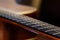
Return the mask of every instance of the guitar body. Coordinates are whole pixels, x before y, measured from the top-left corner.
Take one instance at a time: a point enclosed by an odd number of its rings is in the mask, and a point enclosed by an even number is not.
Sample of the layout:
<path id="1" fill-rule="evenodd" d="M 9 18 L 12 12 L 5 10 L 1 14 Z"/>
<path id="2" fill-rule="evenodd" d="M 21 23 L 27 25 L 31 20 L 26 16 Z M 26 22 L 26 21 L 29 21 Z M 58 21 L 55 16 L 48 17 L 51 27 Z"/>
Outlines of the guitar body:
<path id="1" fill-rule="evenodd" d="M 0 28 L 1 30 L 0 30 L 1 32 L 0 33 L 1 36 L 0 38 L 1 40 L 60 40 L 60 38 L 57 37 L 54 37 L 55 36 L 50 35 L 43 32 L 41 32 L 41 30 L 40 31 L 37 29 L 32 28 L 32 26 L 30 24 L 34 23 L 35 22 L 36 23 L 36 21 L 41 22 L 35 19 L 31 18 L 31 17 L 37 18 L 36 14 L 37 15 L 36 12 L 38 11 L 34 8 L 28 6 L 24 6 L 24 5 L 19 5 L 15 3 L 14 0 L 6 0 L 7 1 L 3 0 L 4 1 L 0 0 L 0 26 L 1 28 Z M 24 24 L 24 22 L 27 23 L 27 25 L 26 24 Z M 27 16 L 31 16 L 31 17 L 27 17 Z M 25 21 L 22 21 L 22 20 L 25 20 Z M 29 23 L 31 21 L 32 23 Z M 27 18 L 27 19 L 24 19 Z M 44 23 L 47 24 L 47 23 Z M 28 15 L 26 16 L 26 15 Z M 10 17 L 12 17 L 10 18 Z M 17 20 L 17 19 L 19 19 Z M 29 19 L 31 19 L 29 20 Z M 28 20 L 26 21 L 26 20 Z M 18 21 L 20 21 L 18 22 Z M 37 26 L 37 24 L 36 25 Z M 3 33 L 3 32 L 5 32 Z M 1 2 L 2 1 L 2 2 Z M 2 5 L 1 5 L 2 4 Z M 22 16 L 21 15 L 22 15 Z M 34 16 L 33 16 L 34 15 Z M 15 19 L 14 19 L 15 18 Z M 34 22 L 33 21 L 34 21 Z M 28 23 L 27 23 L 28 22 Z M 42 22 L 43 23 L 43 22 Z M 41 25 L 41 24 L 40 24 Z M 35 26 L 35 25 L 34 25 Z M 53 27 L 53 26 L 52 26 Z M 3 37 L 2 37 L 3 36 Z M 60 36 L 59 37 L 60 37 Z"/>

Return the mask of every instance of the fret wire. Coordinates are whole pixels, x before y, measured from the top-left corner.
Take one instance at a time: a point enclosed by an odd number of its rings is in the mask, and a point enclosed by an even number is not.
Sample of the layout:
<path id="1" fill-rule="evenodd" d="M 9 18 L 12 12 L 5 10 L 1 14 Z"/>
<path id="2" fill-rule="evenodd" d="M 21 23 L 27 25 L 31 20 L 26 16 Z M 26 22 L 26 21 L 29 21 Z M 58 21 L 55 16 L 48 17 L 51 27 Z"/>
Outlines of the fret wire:
<path id="1" fill-rule="evenodd" d="M 60 28 L 56 29 L 58 30 L 53 30 L 57 32 L 57 33 L 52 34 L 55 35 L 60 34 Z"/>
<path id="2" fill-rule="evenodd" d="M 52 34 L 55 35 L 60 34 L 60 32 L 58 32 L 56 33 Z"/>
<path id="3" fill-rule="evenodd" d="M 59 27 L 54 27 L 56 28 L 53 28 L 49 30 L 48 30 L 44 32 L 55 31 L 60 29 Z"/>

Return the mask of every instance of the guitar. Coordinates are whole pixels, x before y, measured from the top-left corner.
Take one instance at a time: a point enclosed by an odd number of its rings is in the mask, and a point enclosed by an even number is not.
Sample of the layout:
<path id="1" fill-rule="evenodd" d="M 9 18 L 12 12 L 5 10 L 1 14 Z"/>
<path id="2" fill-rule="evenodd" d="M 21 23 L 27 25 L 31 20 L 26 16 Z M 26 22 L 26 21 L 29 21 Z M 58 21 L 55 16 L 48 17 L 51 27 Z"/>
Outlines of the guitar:
<path id="1" fill-rule="evenodd" d="M 37 39 L 39 40 L 41 39 L 44 40 L 60 40 L 60 27 L 52 25 L 42 21 L 29 17 L 24 15 L 20 15 L 20 13 L 15 12 L 17 11 L 12 11 L 5 8 L 0 8 L 0 18 L 2 22 L 6 23 L 10 23 L 18 26 L 24 29 L 32 32 L 38 35 L 38 37 Z M 38 38 L 41 38 L 39 39 Z"/>

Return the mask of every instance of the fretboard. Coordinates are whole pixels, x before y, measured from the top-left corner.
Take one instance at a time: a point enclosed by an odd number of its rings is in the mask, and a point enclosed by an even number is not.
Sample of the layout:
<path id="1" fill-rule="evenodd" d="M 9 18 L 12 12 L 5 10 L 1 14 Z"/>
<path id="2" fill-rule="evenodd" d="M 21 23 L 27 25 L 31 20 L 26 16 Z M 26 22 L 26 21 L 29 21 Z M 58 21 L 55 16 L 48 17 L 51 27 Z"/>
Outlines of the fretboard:
<path id="1" fill-rule="evenodd" d="M 38 31 L 46 33 L 52 35 L 50 36 L 54 36 L 60 38 L 60 27 L 55 26 L 42 21 L 29 17 L 24 15 L 20 15 L 15 12 L 13 12 L 9 10 L 1 9 L 0 7 L 0 17 L 4 17 L 5 18 L 16 22 L 27 26 L 28 27 L 38 30 Z"/>

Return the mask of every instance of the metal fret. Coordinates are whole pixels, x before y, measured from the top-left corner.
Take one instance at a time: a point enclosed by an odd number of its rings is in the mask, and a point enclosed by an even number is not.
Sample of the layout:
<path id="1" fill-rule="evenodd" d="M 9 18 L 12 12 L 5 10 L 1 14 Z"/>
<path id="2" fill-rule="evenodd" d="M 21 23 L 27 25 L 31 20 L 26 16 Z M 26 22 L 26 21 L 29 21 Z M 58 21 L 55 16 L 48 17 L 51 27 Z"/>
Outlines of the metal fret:
<path id="1" fill-rule="evenodd" d="M 55 35 L 60 34 L 60 32 L 58 32 L 56 33 L 52 34 Z"/>
<path id="2" fill-rule="evenodd" d="M 58 27 L 54 27 L 56 28 L 53 28 L 49 30 L 45 31 L 46 32 L 53 31 L 60 30 L 60 28 Z"/>

